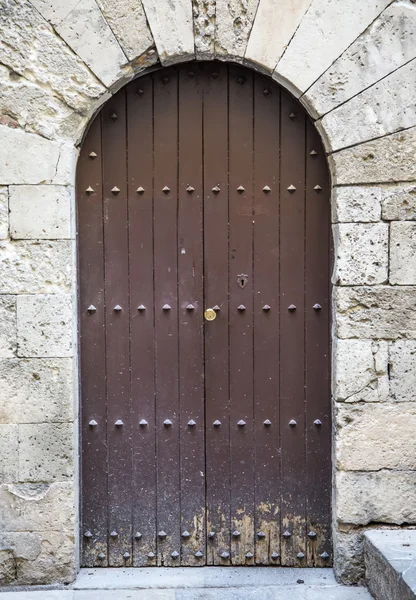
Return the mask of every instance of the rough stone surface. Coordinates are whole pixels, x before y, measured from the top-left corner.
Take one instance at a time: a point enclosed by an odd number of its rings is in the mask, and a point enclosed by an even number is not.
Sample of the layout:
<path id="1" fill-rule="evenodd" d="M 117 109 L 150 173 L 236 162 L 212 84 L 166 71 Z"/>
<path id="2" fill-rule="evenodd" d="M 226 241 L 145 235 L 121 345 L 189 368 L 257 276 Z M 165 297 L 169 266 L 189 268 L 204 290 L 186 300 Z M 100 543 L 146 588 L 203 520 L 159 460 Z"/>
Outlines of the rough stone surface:
<path id="1" fill-rule="evenodd" d="M 282 77 L 289 82 L 291 87 L 298 91 L 298 95 L 307 90 L 346 49 L 371 23 L 392 0 L 375 0 L 371 2 L 362 2 L 362 0 L 345 0 L 341 1 L 315 0 L 301 22 L 292 41 L 277 66 L 274 75 L 277 79 Z"/>
<path id="2" fill-rule="evenodd" d="M 0 186 L 0 240 L 7 239 L 9 235 L 9 188 L 6 186 Z"/>
<path id="3" fill-rule="evenodd" d="M 335 412 L 337 432 L 336 447 L 337 463 L 338 469 L 353 471 L 374 471 L 382 469 L 416 470 L 416 437 L 414 433 L 416 425 L 416 404 L 412 403 L 400 404 L 378 403 L 349 405 L 337 403 Z"/>
<path id="4" fill-rule="evenodd" d="M 335 266 L 332 280 L 334 284 L 343 285 L 370 285 L 386 283 L 388 279 L 388 225 L 380 223 L 369 224 L 354 223 L 350 224 L 341 224 L 333 226 L 335 247 Z"/>
<path id="5" fill-rule="evenodd" d="M 305 13 L 311 4 L 311 0 L 284 0 L 276 4 L 275 0 L 260 0 L 246 51 L 246 59 L 257 64 L 271 72 L 274 70 L 278 61 L 282 56 L 301 21 Z"/>
<path id="6" fill-rule="evenodd" d="M 153 39 L 146 18 L 142 4 L 140 0 L 96 0 L 106 20 L 117 39 L 121 47 L 129 60 L 133 60 L 148 50 L 153 44 Z"/>
<path id="7" fill-rule="evenodd" d="M 6 295 L 0 297 L 0 358 L 7 358 L 14 357 L 16 352 L 17 342 L 16 308 L 16 296 Z"/>
<path id="8" fill-rule="evenodd" d="M 337 517 L 339 522 L 357 525 L 366 525 L 372 522 L 378 522 L 396 524 L 416 524 L 416 471 L 404 472 L 380 471 L 375 473 L 360 473 L 338 472 L 336 477 L 337 503 L 336 501 Z"/>
<path id="9" fill-rule="evenodd" d="M 15 582 L 17 574 L 16 562 L 12 551 L 8 549 L 1 549 L 2 544 L 0 539 L 0 585 L 6 585 Z"/>
<path id="10" fill-rule="evenodd" d="M 7 483 L 12 483 L 18 480 L 18 425 L 8 424 L 0 424 L 0 484 Z"/>
<path id="11" fill-rule="evenodd" d="M 416 223 L 398 222 L 391 223 L 390 242 L 390 281 L 392 284 L 405 285 L 416 285 Z"/>
<path id="12" fill-rule="evenodd" d="M 216 4 L 216 0 L 193 0 L 193 16 L 194 26 L 195 48 L 196 58 L 199 60 L 206 60 L 213 59 L 215 55 L 215 26 Z"/>
<path id="13" fill-rule="evenodd" d="M 395 132 L 412 127 L 416 124 L 416 106 L 414 100 L 414 91 L 416 87 L 416 60 L 413 60 L 387 77 L 377 84 L 356 96 L 324 117 L 322 121 L 322 125 L 330 142 L 330 146 L 333 151 Z"/>
<path id="14" fill-rule="evenodd" d="M 336 401 L 343 402 L 378 402 L 387 400 L 389 392 L 388 361 L 388 353 L 387 342 L 375 342 L 371 340 L 346 340 L 340 339 L 335 341 L 333 361 L 334 395 Z"/>
<path id="15" fill-rule="evenodd" d="M 399 2 L 393 2 L 351 45 L 329 68 L 307 92 L 305 97 L 317 115 L 325 114 L 394 71 L 416 56 L 416 50 L 414 40 L 414 32 L 416 28 L 416 7 L 411 0 L 403 0 Z"/>
<path id="16" fill-rule="evenodd" d="M 71 237 L 71 189 L 64 186 L 10 186 L 10 198 L 9 202 L 10 214 L 10 234 L 13 239 L 67 239 Z"/>
<path id="17" fill-rule="evenodd" d="M 408 130 L 390 135 L 377 140 L 367 142 L 351 148 L 342 150 L 331 155 L 336 181 L 333 183 L 342 184 L 357 184 L 410 181 L 416 180 L 416 162 L 414 158 L 416 151 L 416 128 L 414 127 Z"/>
<path id="18" fill-rule="evenodd" d="M 18 463 L 19 481 L 24 482 L 43 482 L 62 481 L 69 478 L 73 475 L 73 427 L 71 423 L 37 423 L 33 424 L 19 424 L 19 459 Z"/>
<path id="19" fill-rule="evenodd" d="M 404 186 L 387 191 L 383 196 L 382 205 L 382 215 L 383 219 L 388 221 L 399 220 L 416 220 L 416 186 L 412 185 L 410 186 Z"/>
<path id="20" fill-rule="evenodd" d="M 403 338 L 416 339 L 416 297 L 413 286 L 401 287 L 375 286 L 373 287 L 336 287 L 333 292 L 334 298 L 334 314 L 336 322 L 336 330 L 339 337 L 344 338 L 383 339 L 394 339 Z"/>
<path id="21" fill-rule="evenodd" d="M 47 584 L 51 582 L 67 584 L 72 582 L 76 575 L 75 566 L 77 559 L 73 533 L 51 532 L 47 531 L 28 534 L 14 533 L 10 541 L 10 545 L 15 547 L 15 554 L 18 566 L 17 574 L 20 585 Z M 29 546 L 33 551 L 31 556 L 27 558 L 21 554 L 27 554 L 25 549 Z M 36 549 L 36 557 L 34 554 Z"/>
<path id="22" fill-rule="evenodd" d="M 71 245 L 69 241 L 59 240 L 61 241 L 30 241 L 0 242 L 0 294 L 12 293 L 17 294 L 48 293 L 57 293 L 70 291 L 71 287 L 72 257 Z"/>
<path id="23" fill-rule="evenodd" d="M 94 0 L 82 0 L 73 9 L 56 27 L 57 32 L 105 85 L 110 86 L 128 73 L 123 68 L 127 62 L 126 57 Z"/>
<path id="24" fill-rule="evenodd" d="M 168 0 L 143 0 L 143 4 L 159 56 L 160 61 L 164 65 L 170 64 L 180 60 L 193 59 L 195 55 L 192 12 L 192 5 L 190 0 L 178 0 L 173 3 Z"/>
<path id="25" fill-rule="evenodd" d="M 363 529 L 349 528 L 344 528 L 334 531 L 334 570 L 337 580 L 347 585 L 355 584 L 359 583 L 363 584 L 365 576 L 364 555 L 364 533 Z"/>
<path id="26" fill-rule="evenodd" d="M 404 340 L 399 340 L 390 344 L 389 353 L 389 361 L 390 369 L 389 373 L 390 379 L 390 388 L 391 398 L 397 402 L 407 402 L 412 401 L 416 402 L 416 341 Z"/>
<path id="27" fill-rule="evenodd" d="M 0 15 L 0 52 L 0 62 L 9 72 L 9 80 L 8 89 L 1 92 L 0 98 L 5 100 L 7 106 L 22 126 L 27 121 L 30 127 L 36 128 L 35 115 L 38 121 L 39 133 L 45 134 L 48 128 L 52 126 L 52 118 L 62 123 L 68 116 L 67 107 L 80 114 L 89 114 L 93 102 L 98 100 L 105 90 L 103 86 L 85 65 L 56 34 L 52 28 L 29 2 L 18 0 L 9 0 L 2 4 Z M 17 104 L 13 110 L 11 106 L 13 97 Z M 69 6 L 69 1 L 60 3 L 65 7 Z M 12 99 L 6 100 L 9 93 Z M 34 106 L 29 105 L 30 98 Z"/>
<path id="28" fill-rule="evenodd" d="M 0 148 L 0 181 L 4 184 L 36 184 L 45 183 L 65 184 L 72 183 L 75 164 L 76 151 L 72 146 L 47 140 L 39 136 L 5 126 L 0 126 L 0 134 L 2 141 Z"/>
<path id="29" fill-rule="evenodd" d="M 249 37 L 259 2 L 259 0 L 217 0 L 216 5 L 215 53 L 215 56 L 220 59 L 235 60 L 241 62 L 244 57 Z"/>
<path id="30" fill-rule="evenodd" d="M 66 102 L 51 92 L 49 87 L 44 87 L 38 82 L 33 83 L 9 68 L 0 65 L 0 112 L 4 115 L 3 119 L 7 118 L 12 126 L 21 128 L 29 132 L 37 133 L 46 138 L 51 139 L 63 138 L 76 139 L 80 137 L 88 120 L 87 116 L 74 111 Z"/>
<path id="31" fill-rule="evenodd" d="M 74 495 L 73 484 L 69 482 L 51 483 L 30 483 L 8 484 L 0 486 L 0 528 L 2 532 L 31 532 L 42 531 L 73 532 L 75 524 Z"/>
<path id="32" fill-rule="evenodd" d="M 74 416 L 73 387 L 72 380 L 73 374 L 72 359 L 68 358 L 26 359 L 0 359 L 0 423 L 13 423 L 17 421 L 21 423 L 54 423 L 71 421 Z"/>
<path id="33" fill-rule="evenodd" d="M 73 318 L 71 296 L 67 294 L 55 295 L 23 296 L 17 296 L 17 322 L 18 356 L 23 357 L 69 357 L 73 355 L 72 338 L 72 322 Z"/>
<path id="34" fill-rule="evenodd" d="M 336 187 L 333 191 L 332 212 L 333 222 L 342 222 L 346 223 L 351 222 L 378 222 L 381 218 L 381 206 L 382 190 L 378 187 Z"/>

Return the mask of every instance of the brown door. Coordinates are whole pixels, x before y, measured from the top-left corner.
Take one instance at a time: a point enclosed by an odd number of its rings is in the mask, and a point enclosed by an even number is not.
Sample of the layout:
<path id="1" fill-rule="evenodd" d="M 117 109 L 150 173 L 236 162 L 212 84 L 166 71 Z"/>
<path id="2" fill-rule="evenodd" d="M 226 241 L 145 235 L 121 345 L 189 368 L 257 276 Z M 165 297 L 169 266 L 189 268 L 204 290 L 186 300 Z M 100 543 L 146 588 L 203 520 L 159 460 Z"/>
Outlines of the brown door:
<path id="1" fill-rule="evenodd" d="M 329 322 L 330 193 L 328 171 L 321 141 L 300 104 L 272 80 L 241 67 L 214 63 L 191 64 L 152 73 L 128 84 L 102 108 L 83 143 L 77 177 L 80 292 L 80 315 L 83 566 L 250 565 L 322 566 L 331 564 L 330 515 L 331 482 L 330 451 Z"/>

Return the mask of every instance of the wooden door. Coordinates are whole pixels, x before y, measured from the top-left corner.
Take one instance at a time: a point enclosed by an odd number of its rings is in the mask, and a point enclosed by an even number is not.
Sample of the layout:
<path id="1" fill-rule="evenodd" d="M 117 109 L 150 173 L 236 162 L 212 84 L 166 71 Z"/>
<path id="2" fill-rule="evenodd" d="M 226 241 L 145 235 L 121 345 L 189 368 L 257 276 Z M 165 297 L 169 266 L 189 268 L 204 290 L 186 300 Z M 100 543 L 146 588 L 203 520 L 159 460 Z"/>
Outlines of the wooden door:
<path id="1" fill-rule="evenodd" d="M 82 147 L 77 176 L 79 263 L 82 477 L 82 565 L 87 566 L 271 565 L 320 566 L 330 565 L 331 433 L 329 369 L 330 280 L 330 184 L 325 155 L 318 134 L 300 104 L 272 80 L 242 67 L 216 63 L 194 63 L 151 73 L 128 84 L 107 103 L 92 124 Z"/>

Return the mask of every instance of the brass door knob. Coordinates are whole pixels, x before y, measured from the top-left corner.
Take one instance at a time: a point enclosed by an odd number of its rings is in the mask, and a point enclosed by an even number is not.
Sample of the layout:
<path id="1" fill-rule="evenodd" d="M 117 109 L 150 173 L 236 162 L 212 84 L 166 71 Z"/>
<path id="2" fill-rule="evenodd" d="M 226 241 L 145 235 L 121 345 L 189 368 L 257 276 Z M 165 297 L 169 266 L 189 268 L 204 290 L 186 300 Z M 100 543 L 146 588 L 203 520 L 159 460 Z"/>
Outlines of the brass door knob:
<path id="1" fill-rule="evenodd" d="M 213 321 L 216 317 L 216 313 L 214 309 L 213 308 L 209 308 L 205 310 L 204 315 L 205 319 L 208 321 Z"/>

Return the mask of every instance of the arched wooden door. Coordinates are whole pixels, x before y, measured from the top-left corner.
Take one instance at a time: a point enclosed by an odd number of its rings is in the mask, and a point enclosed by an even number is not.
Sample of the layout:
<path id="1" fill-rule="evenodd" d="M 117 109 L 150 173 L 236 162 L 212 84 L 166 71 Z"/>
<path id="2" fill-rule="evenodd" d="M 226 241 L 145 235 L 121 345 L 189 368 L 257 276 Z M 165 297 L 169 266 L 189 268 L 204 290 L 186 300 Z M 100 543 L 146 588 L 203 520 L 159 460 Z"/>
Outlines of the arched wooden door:
<path id="1" fill-rule="evenodd" d="M 276 83 L 243 67 L 212 63 L 195 63 L 152 73 L 130 83 L 109 100 L 94 121 L 82 147 L 77 178 L 79 248 L 82 475 L 82 564 L 86 566 L 247 565 L 321 566 L 330 564 L 331 434 L 329 369 L 330 267 L 330 193 L 328 169 L 321 140 L 300 104 Z"/>

